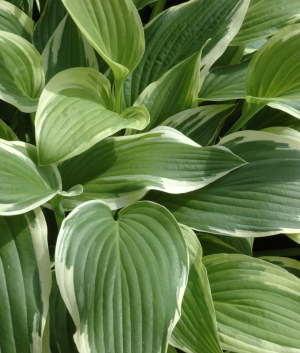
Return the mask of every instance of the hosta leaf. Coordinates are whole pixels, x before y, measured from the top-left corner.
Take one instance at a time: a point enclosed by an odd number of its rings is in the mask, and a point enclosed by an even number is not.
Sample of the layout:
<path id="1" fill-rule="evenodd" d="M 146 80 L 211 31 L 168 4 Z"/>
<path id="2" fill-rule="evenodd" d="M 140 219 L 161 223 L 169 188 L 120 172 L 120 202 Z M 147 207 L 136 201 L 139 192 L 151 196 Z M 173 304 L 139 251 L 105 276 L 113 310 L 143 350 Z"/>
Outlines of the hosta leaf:
<path id="1" fill-rule="evenodd" d="M 145 33 L 146 47 L 145 52 L 138 66 L 131 76 L 125 81 L 125 96 L 127 106 L 131 106 L 143 90 L 150 84 L 156 81 L 164 74 L 173 67 L 197 52 L 199 52 L 207 41 L 210 40 L 203 50 L 203 55 L 202 68 L 206 73 L 213 63 L 219 58 L 226 48 L 237 32 L 241 25 L 248 6 L 249 0 L 194 0 L 168 9 L 158 16 L 145 27 Z"/>
<path id="2" fill-rule="evenodd" d="M 51 290 L 49 310 L 50 318 L 50 343 L 51 353 L 77 353 L 78 351 L 76 348 L 73 338 L 73 334 L 75 333 L 75 328 L 74 324 L 61 296 L 56 280 L 55 272 L 52 272 L 52 286 Z"/>
<path id="3" fill-rule="evenodd" d="M 218 238 L 231 246 L 239 251 L 239 253 L 241 253 L 245 255 L 252 256 L 252 250 L 254 238 L 249 238 L 233 237 L 225 235 L 214 235 Z"/>
<path id="4" fill-rule="evenodd" d="M 0 118 L 9 123 L 16 118 L 16 116 L 20 114 L 21 113 L 17 108 L 10 104 L 0 99 Z"/>
<path id="5" fill-rule="evenodd" d="M 213 65 L 213 67 L 227 66 L 239 64 L 240 63 L 245 51 L 245 47 L 246 46 L 243 45 L 239 46 L 228 46 L 224 52 L 220 57 Z"/>
<path id="6" fill-rule="evenodd" d="M 239 253 L 239 251 L 238 250 L 222 240 L 210 234 L 200 233 L 199 232 L 198 236 L 201 246 L 203 250 L 203 255 L 206 256 L 214 254 L 225 253 Z"/>
<path id="7" fill-rule="evenodd" d="M 61 178 L 55 165 L 51 165 L 44 167 L 38 167 L 36 149 L 34 146 L 21 142 L 11 142 L 0 139 L 0 159 L 1 163 L 0 176 L 0 215 L 15 215 L 29 211 L 41 205 L 55 196 L 61 189 Z"/>
<path id="8" fill-rule="evenodd" d="M 246 61 L 242 63 L 235 65 L 223 67 L 217 67 L 211 70 L 207 77 L 206 77 L 200 92 L 199 93 L 199 102 L 210 100 L 215 101 L 223 101 L 235 99 L 242 99 L 246 98 L 245 80 L 246 76 L 247 68 L 250 61 Z"/>
<path id="9" fill-rule="evenodd" d="M 261 110 L 252 118 L 249 121 L 246 126 L 248 130 L 260 130 L 268 127 L 277 126 L 284 126 L 291 127 L 298 130 L 300 127 L 300 120 L 281 110 L 274 109 L 268 106 L 266 106 Z"/>
<path id="10" fill-rule="evenodd" d="M 83 185 L 84 190 L 81 195 L 65 201 L 65 206 L 71 206 L 92 199 L 101 199 L 108 203 L 112 209 L 120 208 L 143 197 L 149 189 L 163 190 L 170 193 L 181 193 L 200 188 L 230 172 L 230 171 L 243 165 L 245 162 L 234 155 L 230 151 L 212 147 L 202 148 L 198 145 L 175 130 L 165 127 L 161 127 L 144 134 L 125 137 L 117 137 L 106 139 L 84 153 L 63 163 L 59 168 L 62 177 L 64 190 L 68 190 L 73 186 L 79 184 Z"/>
<path id="11" fill-rule="evenodd" d="M 267 262 L 242 255 L 228 254 L 218 254 L 209 256 L 203 258 L 203 262 L 206 267 L 211 288 L 213 300 L 217 316 L 219 335 L 222 349 L 228 349 L 238 353 L 272 353 L 276 352 L 295 353 L 300 350 L 300 340 L 299 336 L 300 324 L 300 280 L 283 269 Z"/>
<path id="12" fill-rule="evenodd" d="M 300 25 L 296 24 L 285 28 L 278 32 L 270 39 L 266 43 L 257 53 L 251 62 L 248 68 L 246 78 L 246 87 L 247 95 L 265 99 L 281 97 L 290 100 L 299 97 L 300 89 L 299 61 L 300 53 L 299 45 L 300 41 Z"/>
<path id="13" fill-rule="evenodd" d="M 109 81 L 101 74 L 95 70 L 90 68 L 73 68 L 61 72 L 51 79 L 42 93 L 35 121 L 36 129 L 36 138 L 40 165 L 55 163 L 72 157 L 85 151 L 104 138 L 111 135 L 120 130 L 127 127 L 136 129 L 145 127 L 141 123 L 140 118 L 147 124 L 147 119 L 140 114 L 126 115 L 126 119 L 113 112 L 114 102 L 111 93 Z"/>
<path id="14" fill-rule="evenodd" d="M 181 111 L 192 107 L 193 103 L 196 101 L 199 88 L 198 84 L 200 77 L 200 57 L 201 53 L 197 53 L 177 65 L 166 73 L 157 81 L 148 86 L 137 99 L 134 104 L 137 106 L 144 105 L 150 113 L 150 122 L 145 130 L 148 131 L 157 126 L 165 119 Z"/>
<path id="15" fill-rule="evenodd" d="M 35 27 L 34 35 L 33 39 L 34 45 L 38 51 L 42 54 L 42 53 L 50 38 L 56 29 L 67 13 L 67 12 L 61 0 L 47 0 L 44 10 Z"/>
<path id="16" fill-rule="evenodd" d="M 202 146 L 206 146 L 214 143 L 226 118 L 235 109 L 235 105 L 224 104 L 220 105 L 211 105 L 185 110 L 169 118 L 161 123 L 161 125 L 169 126 L 176 129 Z"/>
<path id="17" fill-rule="evenodd" d="M 3 139 L 9 141 L 17 141 L 18 139 L 14 132 L 13 131 L 10 127 L 6 125 L 4 121 L 0 119 L 0 139 Z"/>
<path id="18" fill-rule="evenodd" d="M 23 112 L 32 112 L 36 111 L 39 97 L 44 86 L 44 75 L 42 67 L 42 58 L 33 46 L 28 41 L 17 35 L 9 32 L 0 31 L 0 98 L 13 105 Z"/>
<path id="19" fill-rule="evenodd" d="M 244 53 L 245 55 L 250 54 L 257 51 L 259 49 L 267 42 L 267 40 L 266 38 L 262 38 L 262 39 L 257 40 L 253 42 L 247 43 L 247 45 L 245 45 L 245 49 Z"/>
<path id="20" fill-rule="evenodd" d="M 15 6 L 5 1 L 0 0 L 0 30 L 10 32 L 18 35 L 31 42 L 33 34 L 34 28 L 34 21 L 29 17 L 21 10 Z"/>
<path id="21" fill-rule="evenodd" d="M 175 216 L 178 221 L 202 232 L 243 237 L 253 237 L 271 235 L 281 233 L 291 234 L 299 232 L 300 226 L 299 218 L 300 200 L 296 196 L 300 191 L 300 143 L 291 138 L 264 132 L 252 131 L 246 131 L 229 135 L 219 143 L 226 147 L 249 163 L 225 176 L 204 188 L 183 195 L 172 195 L 160 194 L 152 198 L 156 202 L 160 203 L 168 208 Z"/>
<path id="22" fill-rule="evenodd" d="M 47 228 L 45 220 L 41 210 L 37 209 L 26 214 L 10 217 L 4 217 L 0 216 L 0 227 L 1 231 L 0 244 L 0 301 L 1 305 L 0 326 L 1 337 L 0 344 L 0 348 L 1 352 L 17 353 L 23 352 L 42 353 L 42 340 L 45 333 L 45 325 L 48 312 L 51 283 L 50 263 L 47 242 Z"/>
<path id="23" fill-rule="evenodd" d="M 87 42 L 70 16 L 67 14 L 58 26 L 50 38 L 42 54 L 44 64 L 43 66 L 47 82 L 54 76 L 61 71 L 74 67 L 91 67 L 98 71 L 99 69 L 97 59 L 94 51 L 91 45 Z"/>
<path id="24" fill-rule="evenodd" d="M 299 4 L 298 0 L 251 0 L 248 10 L 241 28 L 231 43 L 233 45 L 240 45 L 244 43 L 251 42 L 261 38 L 266 38 L 272 35 L 282 28 L 297 22 L 300 18 Z"/>
<path id="25" fill-rule="evenodd" d="M 211 295 L 210 287 L 207 276 L 206 270 L 202 262 L 202 250 L 198 239 L 194 232 L 188 227 L 181 225 L 181 229 L 185 239 L 189 251 L 190 263 L 190 269 L 187 287 L 185 291 L 181 309 L 182 311 L 181 317 L 173 331 L 170 341 L 171 344 L 185 352 L 192 353 L 222 353 L 218 337 L 216 317 Z"/>
<path id="26" fill-rule="evenodd" d="M 300 99 L 295 99 L 297 100 L 289 101 L 275 101 L 268 103 L 269 106 L 273 108 L 278 109 L 293 116 L 298 119 L 300 119 Z"/>
<path id="27" fill-rule="evenodd" d="M 57 281 L 63 298 L 77 328 L 74 338 L 79 352 L 91 352 L 113 353 L 126 352 L 139 353 L 166 352 L 169 337 L 179 317 L 180 307 L 188 276 L 188 262 L 186 245 L 179 227 L 172 215 L 162 206 L 147 202 L 139 202 L 128 206 L 119 212 L 117 222 L 112 216 L 110 208 L 104 203 L 99 201 L 90 201 L 78 207 L 65 219 L 58 237 L 55 259 Z"/>
<path id="28" fill-rule="evenodd" d="M 61 0 L 77 25 L 87 39 L 95 49 L 111 67 L 117 80 L 123 80 L 137 65 L 144 51 L 144 36 L 142 24 L 136 8 L 131 0 L 117 0 L 113 1 L 101 0 Z"/>
<path id="29" fill-rule="evenodd" d="M 281 267 L 299 278 L 300 278 L 300 262 L 294 259 L 284 257 L 274 256 L 261 256 L 260 259 L 271 263 Z"/>
<path id="30" fill-rule="evenodd" d="M 177 353 L 176 349 L 174 347 L 170 345 L 168 347 L 167 353 Z"/>
<path id="31" fill-rule="evenodd" d="M 299 98 L 300 90 L 300 77 L 299 73 L 300 65 L 300 24 L 296 24 L 282 29 L 278 32 L 261 47 L 251 61 L 248 67 L 246 77 L 246 82 L 247 104 L 241 117 L 231 128 L 228 133 L 237 131 L 253 116 L 266 105 L 269 104 L 274 108 L 281 109 L 299 118 L 300 114 L 296 109 L 282 108 L 280 107 Z"/>

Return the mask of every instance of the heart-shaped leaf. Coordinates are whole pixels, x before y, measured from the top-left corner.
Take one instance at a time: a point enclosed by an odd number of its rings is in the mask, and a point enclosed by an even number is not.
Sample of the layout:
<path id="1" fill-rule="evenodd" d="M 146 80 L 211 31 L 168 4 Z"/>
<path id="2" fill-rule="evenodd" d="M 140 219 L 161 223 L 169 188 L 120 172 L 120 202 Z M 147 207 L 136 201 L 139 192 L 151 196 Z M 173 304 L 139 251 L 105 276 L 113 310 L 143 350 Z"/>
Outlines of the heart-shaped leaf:
<path id="1" fill-rule="evenodd" d="M 127 127 L 136 129 L 144 128 L 148 121 L 148 113 L 141 109 L 139 114 L 134 113 L 132 116 L 127 114 L 125 118 L 114 112 L 114 102 L 109 81 L 102 74 L 91 68 L 73 68 L 61 72 L 52 78 L 46 86 L 41 96 L 35 120 L 36 132 L 36 138 L 40 165 L 44 165 L 52 163 L 57 163 L 81 153 L 85 151 L 104 138 L 113 134 L 118 131 Z M 146 118 L 142 113 L 142 111 L 146 113 Z"/>
<path id="2" fill-rule="evenodd" d="M 76 208 L 64 221 L 58 237 L 55 258 L 56 275 L 61 294 L 77 328 L 74 338 L 79 352 L 101 353 L 120 353 L 124 351 L 134 353 L 164 353 L 167 349 L 169 337 L 179 317 L 181 303 L 188 277 L 188 258 L 186 245 L 178 224 L 170 213 L 162 206 L 147 202 L 134 203 L 119 212 L 117 222 L 112 216 L 110 208 L 104 203 L 99 201 L 90 201 Z"/>

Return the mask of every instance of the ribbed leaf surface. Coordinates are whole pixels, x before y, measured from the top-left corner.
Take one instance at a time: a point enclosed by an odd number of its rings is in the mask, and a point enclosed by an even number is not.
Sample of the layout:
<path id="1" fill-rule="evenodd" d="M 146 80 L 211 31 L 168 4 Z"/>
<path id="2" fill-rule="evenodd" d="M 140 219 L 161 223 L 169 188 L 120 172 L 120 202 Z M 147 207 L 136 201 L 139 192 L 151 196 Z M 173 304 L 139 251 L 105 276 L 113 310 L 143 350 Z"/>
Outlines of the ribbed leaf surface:
<path id="1" fill-rule="evenodd" d="M 297 22 L 300 17 L 299 0 L 251 0 L 248 10 L 241 28 L 231 43 L 233 45 L 239 45 L 262 38 L 266 38 L 272 35 L 282 28 Z"/>
<path id="2" fill-rule="evenodd" d="M 207 276 L 206 270 L 202 262 L 202 250 L 198 239 L 194 232 L 188 227 L 181 225 L 181 229 L 187 244 L 189 252 L 190 264 L 190 269 L 187 287 L 185 291 L 181 309 L 182 311 L 181 317 L 173 331 L 170 342 L 173 345 L 188 353 L 222 353 L 218 337 L 216 317 L 211 295 L 210 287 Z"/>
<path id="3" fill-rule="evenodd" d="M 41 210 L 37 209 L 22 215 L 7 217 L 0 216 L 0 227 L 1 231 L 0 244 L 0 305 L 1 309 L 0 322 L 0 351 L 4 353 L 17 353 L 24 352 L 39 353 L 43 352 L 42 343 L 43 336 L 46 332 L 45 325 L 48 312 L 51 283 L 50 263 L 47 242 L 47 228 L 45 220 Z"/>
<path id="4" fill-rule="evenodd" d="M 224 104 L 220 105 L 211 105 L 185 110 L 169 118 L 160 124 L 174 128 L 193 140 L 203 146 L 214 144 L 215 140 L 218 136 L 220 130 L 228 115 L 233 112 L 235 105 Z"/>
<path id="5" fill-rule="evenodd" d="M 1 167 L 0 172 L 0 215 L 14 215 L 24 213 L 37 207 L 54 197 L 61 188 L 61 180 L 56 165 L 51 165 L 44 167 L 38 167 L 36 149 L 34 146 L 21 142 L 9 142 L 4 140 L 0 140 L 0 163 Z"/>
<path id="6" fill-rule="evenodd" d="M 33 34 L 34 28 L 34 21 L 29 17 L 21 10 L 12 4 L 6 1 L 0 0 L 0 31 L 4 31 L 13 33 L 22 37 L 30 42 L 32 41 Z"/>
<path id="7" fill-rule="evenodd" d="M 248 6 L 249 0 L 194 0 L 168 9 L 158 16 L 145 27 L 145 33 L 146 47 L 145 52 L 138 66 L 131 76 L 125 81 L 125 95 L 127 106 L 132 105 L 142 91 L 150 84 L 156 81 L 165 73 L 173 67 L 195 53 L 200 51 L 205 43 L 210 40 L 203 50 L 203 60 L 202 64 L 205 68 L 205 73 L 211 66 L 222 54 L 239 29 L 241 25 Z"/>
<path id="8" fill-rule="evenodd" d="M 73 68 L 61 72 L 51 79 L 42 93 L 35 121 L 36 131 L 36 137 L 39 159 L 39 163 L 42 165 L 59 162 L 72 157 L 85 151 L 101 140 L 126 127 L 138 129 L 143 129 L 148 122 L 148 113 L 128 115 L 124 118 L 118 114 L 113 112 L 114 104 L 109 81 L 101 74 L 95 70 L 90 68 Z"/>
<path id="9" fill-rule="evenodd" d="M 101 199 L 108 203 L 112 209 L 120 208 L 143 197 L 149 189 L 163 190 L 170 193 L 181 193 L 200 188 L 210 183 L 246 163 L 234 155 L 230 151 L 213 147 L 202 148 L 175 130 L 166 127 L 155 129 L 148 133 L 128 137 L 110 138 L 99 143 L 84 153 L 63 163 L 59 168 L 62 177 L 64 190 L 67 190 L 78 184 L 83 185 L 84 191 L 80 196 L 65 200 L 67 208 L 73 208 L 77 204 L 92 199 Z"/>
<path id="10" fill-rule="evenodd" d="M 42 58 L 33 46 L 25 39 L 15 34 L 7 32 L 0 31 L 0 98 L 13 105 L 24 112 L 32 112 L 36 111 L 39 97 L 44 86 L 44 75 L 42 67 Z"/>
<path id="11" fill-rule="evenodd" d="M 297 353 L 300 349 L 300 339 L 299 335 L 300 325 L 300 280 L 283 269 L 261 260 L 242 255 L 228 254 L 219 254 L 203 257 L 203 262 L 207 270 L 217 317 L 220 339 L 222 348 L 238 353 Z"/>
<path id="12" fill-rule="evenodd" d="M 47 82 L 54 76 L 61 71 L 75 67 L 90 67 L 99 70 L 97 59 L 93 48 L 82 35 L 75 23 L 68 14 L 67 14 L 58 26 L 50 38 L 42 53 L 42 56 L 44 64 L 43 66 Z"/>
<path id="13" fill-rule="evenodd" d="M 151 198 L 157 202 L 163 204 L 173 213 L 178 221 L 200 231 L 224 235 L 253 237 L 284 233 L 294 233 L 299 232 L 300 226 L 299 218 L 300 200 L 296 196 L 300 191 L 300 143 L 292 138 L 280 136 L 271 133 L 252 131 L 243 131 L 229 136 L 221 140 L 221 144 L 226 147 L 249 163 L 225 176 L 202 189 L 181 195 L 171 195 L 161 194 Z"/>
<path id="14" fill-rule="evenodd" d="M 102 0 L 61 0 L 77 25 L 87 39 L 95 49 L 111 67 L 117 80 L 122 80 L 136 67 L 144 51 L 144 36 L 142 24 L 136 8 L 131 0 L 116 0 L 112 1 Z"/>
<path id="15" fill-rule="evenodd" d="M 188 259 L 186 245 L 179 227 L 172 215 L 162 206 L 147 202 L 140 202 L 130 205 L 119 212 L 117 222 L 113 219 L 110 208 L 104 203 L 99 201 L 91 201 L 80 206 L 65 219 L 59 233 L 55 259 L 57 281 L 63 298 L 77 328 L 75 339 L 79 352 L 116 353 L 126 352 L 137 353 L 162 353 L 166 352 L 170 335 L 179 317 L 180 307 L 188 276 Z"/>

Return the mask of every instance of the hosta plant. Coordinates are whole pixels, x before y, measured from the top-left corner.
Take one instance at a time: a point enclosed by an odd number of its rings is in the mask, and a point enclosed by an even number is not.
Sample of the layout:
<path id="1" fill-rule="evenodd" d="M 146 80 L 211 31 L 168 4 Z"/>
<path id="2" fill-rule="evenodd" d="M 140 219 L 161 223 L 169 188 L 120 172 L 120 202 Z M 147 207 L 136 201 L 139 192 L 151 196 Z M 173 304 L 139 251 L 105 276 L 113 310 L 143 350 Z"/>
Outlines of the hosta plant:
<path id="1" fill-rule="evenodd" d="M 300 255 L 300 23 L 300 0 L 196 0 L 171 2 L 163 0 L 0 0 L 0 353 L 148 353 L 300 353 Z M 280 233 L 295 246 L 290 249 L 272 250 L 272 241 Z M 269 252 L 252 252 L 260 237 L 268 244 Z"/>

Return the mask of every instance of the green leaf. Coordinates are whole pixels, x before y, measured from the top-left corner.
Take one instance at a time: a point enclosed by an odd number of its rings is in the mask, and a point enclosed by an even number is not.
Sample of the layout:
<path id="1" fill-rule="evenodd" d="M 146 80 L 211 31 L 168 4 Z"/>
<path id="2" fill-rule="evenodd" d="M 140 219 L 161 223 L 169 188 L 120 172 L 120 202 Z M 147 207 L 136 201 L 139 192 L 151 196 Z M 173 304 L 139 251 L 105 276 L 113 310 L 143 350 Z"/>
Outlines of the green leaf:
<path id="1" fill-rule="evenodd" d="M 241 45 L 242 46 L 228 46 L 224 52 L 220 57 L 214 64 L 213 67 L 227 66 L 231 65 L 235 65 L 240 63 L 243 57 L 245 49 L 245 46 Z"/>
<path id="2" fill-rule="evenodd" d="M 34 21 L 29 17 L 21 10 L 15 6 L 11 4 L 6 1 L 0 1 L 0 30 L 9 32 L 13 33 L 22 37 L 30 42 L 32 41 L 33 34 L 34 28 Z"/>
<path id="3" fill-rule="evenodd" d="M 240 64 L 223 67 L 217 67 L 211 70 L 211 71 L 206 77 L 199 93 L 199 103 L 206 101 L 223 101 L 235 99 L 242 99 L 246 98 L 245 80 L 246 76 L 247 68 L 249 64 L 249 61 L 246 61 Z"/>
<path id="4" fill-rule="evenodd" d="M 18 139 L 14 132 L 13 131 L 10 127 L 6 125 L 4 121 L 0 119 L 0 139 L 3 139 L 9 141 L 18 141 Z"/>
<path id="5" fill-rule="evenodd" d="M 209 233 L 242 237 L 253 237 L 271 235 L 281 233 L 293 234 L 299 232 L 300 227 L 299 220 L 300 200 L 296 196 L 300 191 L 300 143 L 292 138 L 264 132 L 252 131 L 244 131 L 227 136 L 219 143 L 249 163 L 201 189 L 183 195 L 174 195 L 158 194 L 151 199 L 162 204 L 172 212 L 178 221 L 200 231 Z"/>
<path id="6" fill-rule="evenodd" d="M 187 287 L 185 291 L 181 309 L 182 313 L 180 319 L 174 329 L 170 341 L 172 345 L 186 352 L 197 353 L 222 353 L 218 337 L 216 317 L 206 270 L 202 262 L 202 250 L 198 239 L 194 232 L 188 227 L 181 225 L 181 229 L 185 239 L 189 251 L 190 267 Z"/>
<path id="7" fill-rule="evenodd" d="M 252 249 L 254 240 L 253 238 L 249 238 L 233 237 L 226 235 L 215 235 L 215 237 L 216 237 L 228 244 L 234 248 L 240 253 L 245 255 L 252 256 Z"/>
<path id="8" fill-rule="evenodd" d="M 73 68 L 61 72 L 51 79 L 45 88 L 41 96 L 35 120 L 36 132 L 36 138 L 40 165 L 44 165 L 52 163 L 57 163 L 81 153 L 85 151 L 104 138 L 113 134 L 118 131 L 127 127 L 136 129 L 145 127 L 140 120 L 147 124 L 147 118 L 141 114 L 127 114 L 125 118 L 113 112 L 114 104 L 109 81 L 101 74 L 95 70 L 90 68 Z"/>
<path id="9" fill-rule="evenodd" d="M 59 173 L 55 165 L 51 165 L 44 167 L 38 167 L 36 148 L 26 143 L 13 141 L 11 142 L 0 139 L 0 159 L 1 163 L 0 176 L 0 215 L 15 215 L 27 212 L 41 205 L 54 197 L 61 188 L 61 181 Z"/>
<path id="10" fill-rule="evenodd" d="M 300 89 L 300 76 L 298 75 L 300 66 L 299 58 L 300 52 L 300 25 L 296 24 L 285 28 L 278 32 L 270 39 L 266 43 L 257 53 L 251 62 L 248 68 L 246 78 L 246 89 L 247 95 L 254 97 L 266 99 L 278 98 L 292 100 L 299 97 Z"/>
<path id="11" fill-rule="evenodd" d="M 104 203 L 99 201 L 90 201 L 76 208 L 64 221 L 58 236 L 55 259 L 57 281 L 63 298 L 77 328 L 74 338 L 79 351 L 116 353 L 123 352 L 139 353 L 166 352 L 169 338 L 179 316 L 183 294 L 186 286 L 188 273 L 188 259 L 186 245 L 180 229 L 173 216 L 162 206 L 147 202 L 139 202 L 128 206 L 119 212 L 117 222 L 112 216 L 110 208 Z"/>
<path id="12" fill-rule="evenodd" d="M 61 1 L 62 0 L 47 0 L 44 10 L 35 27 L 34 35 L 33 39 L 34 45 L 41 55 L 43 51 L 52 35 L 67 13 L 67 12 Z"/>
<path id="13" fill-rule="evenodd" d="M 133 2 L 138 10 L 142 9 L 144 7 L 149 4 L 158 1 L 156 0 L 133 0 Z"/>
<path id="14" fill-rule="evenodd" d="M 144 36 L 142 24 L 136 8 L 131 0 L 117 0 L 113 1 L 101 0 L 62 0 L 63 3 L 75 22 L 86 38 L 96 50 L 111 67 L 117 80 L 122 82 L 135 68 L 143 55 L 144 49 Z"/>
<path id="15" fill-rule="evenodd" d="M 78 353 L 72 336 L 75 332 L 76 329 L 69 313 L 60 294 L 56 279 L 55 273 L 53 270 L 52 275 L 52 286 L 51 290 L 49 311 L 50 317 L 50 343 L 51 353 Z"/>
<path id="16" fill-rule="evenodd" d="M 75 23 L 68 14 L 67 14 L 53 33 L 43 51 L 42 56 L 44 64 L 43 67 L 47 82 L 54 76 L 61 71 L 75 67 L 91 67 L 98 71 L 99 69 L 97 59 L 94 51 L 92 47 L 82 35 Z"/>
<path id="17" fill-rule="evenodd" d="M 206 256 L 214 254 L 225 253 L 240 253 L 237 249 L 233 247 L 224 241 L 218 238 L 214 235 L 202 233 L 197 234 L 203 250 L 203 255 Z"/>
<path id="18" fill-rule="evenodd" d="M 300 244 L 300 234 L 287 234 L 288 237 L 297 243 Z"/>
<path id="19" fill-rule="evenodd" d="M 32 112 L 36 111 L 39 97 L 44 86 L 44 75 L 42 65 L 42 58 L 33 46 L 28 41 L 17 35 L 9 32 L 0 31 L 0 98 L 13 105 L 23 112 Z"/>
<path id="20" fill-rule="evenodd" d="M 145 52 L 139 64 L 133 73 L 125 82 L 125 98 L 127 106 L 131 106 L 143 90 L 150 84 L 156 81 L 164 74 L 176 65 L 202 49 L 209 39 L 211 41 L 203 48 L 202 59 L 202 69 L 205 75 L 211 66 L 222 54 L 239 29 L 241 25 L 248 6 L 249 0 L 194 0 L 170 8 L 159 15 L 145 27 L 145 35 L 146 47 Z"/>
<path id="21" fill-rule="evenodd" d="M 211 147 L 202 148 L 198 145 L 175 130 L 165 127 L 160 127 L 148 133 L 131 136 L 109 138 L 99 143 L 87 151 L 63 163 L 59 168 L 62 177 L 64 190 L 67 190 L 73 186 L 79 184 L 83 185 L 84 190 L 81 195 L 64 201 L 65 207 L 69 209 L 80 203 L 93 199 L 101 199 L 108 203 L 112 209 L 120 208 L 143 197 L 149 189 L 162 190 L 171 193 L 182 193 L 201 188 L 244 164 L 243 160 L 239 159 L 228 150 Z"/>
<path id="22" fill-rule="evenodd" d="M 175 115 L 162 122 L 161 125 L 168 126 L 174 128 L 201 145 L 205 146 L 213 144 L 217 138 L 221 128 L 228 115 L 233 112 L 235 105 L 224 104 L 220 105 L 209 105 L 186 110 Z"/>
<path id="23" fill-rule="evenodd" d="M 170 345 L 168 347 L 167 353 L 177 353 L 176 349 L 174 347 Z"/>
<path id="24" fill-rule="evenodd" d="M 231 43 L 233 45 L 240 45 L 246 43 L 252 42 L 261 38 L 268 38 L 282 28 L 297 22 L 300 18 L 299 4 L 298 0 L 251 0 L 248 10 L 241 28 Z"/>
<path id="25" fill-rule="evenodd" d="M 217 317 L 219 333 L 222 349 L 227 349 L 237 353 L 251 353 L 274 352 L 297 353 L 300 348 L 300 339 L 299 335 L 300 325 L 300 280 L 283 269 L 267 262 L 242 255 L 228 254 L 217 254 L 203 258 L 203 262 L 207 270 Z"/>
<path id="26" fill-rule="evenodd" d="M 259 258 L 265 261 L 266 261 L 283 268 L 286 270 L 299 278 L 300 278 L 300 262 L 294 259 L 284 257 L 274 256 L 262 256 Z"/>
<path id="27" fill-rule="evenodd" d="M 2 352 L 17 353 L 24 352 L 41 353 L 43 336 L 47 334 L 45 325 L 48 312 L 51 281 L 50 263 L 47 242 L 47 226 L 42 212 L 39 208 L 22 215 L 7 217 L 0 217 L 0 227 L 1 231 L 0 244 L 0 294 L 1 310 L 0 321 L 1 341 L 0 346 Z"/>
<path id="28" fill-rule="evenodd" d="M 257 40 L 253 42 L 247 43 L 247 45 L 245 45 L 245 50 L 244 54 L 246 55 L 251 54 L 255 52 L 261 48 L 267 41 L 266 37 L 261 39 Z"/>
<path id="29" fill-rule="evenodd" d="M 199 89 L 200 69 L 200 53 L 193 54 L 191 57 L 180 63 L 166 73 L 157 81 L 148 86 L 137 99 L 134 104 L 136 106 L 144 105 L 150 113 L 150 122 L 144 131 L 148 131 L 157 126 L 165 119 L 185 109 L 192 108 L 193 104 L 196 100 Z"/>

